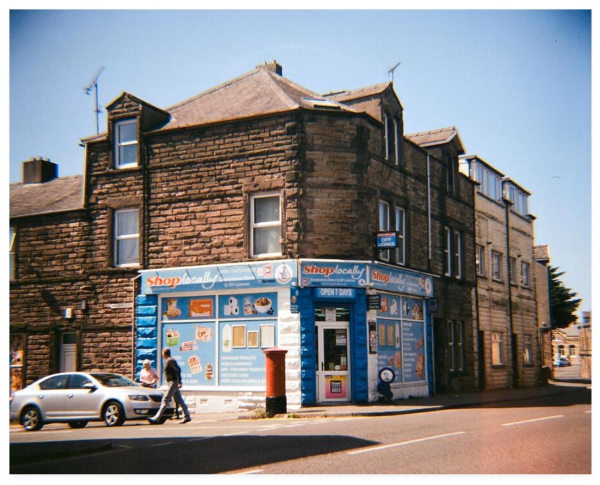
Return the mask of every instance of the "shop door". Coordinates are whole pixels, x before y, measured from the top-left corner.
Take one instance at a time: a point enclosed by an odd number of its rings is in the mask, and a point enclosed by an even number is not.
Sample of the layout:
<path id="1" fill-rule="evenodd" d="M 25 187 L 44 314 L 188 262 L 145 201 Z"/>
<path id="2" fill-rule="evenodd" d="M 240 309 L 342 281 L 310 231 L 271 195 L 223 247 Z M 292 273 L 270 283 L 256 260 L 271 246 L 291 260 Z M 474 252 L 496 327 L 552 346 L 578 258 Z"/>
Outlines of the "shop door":
<path id="1" fill-rule="evenodd" d="M 332 323 L 325 323 L 317 322 L 316 328 L 317 336 L 317 394 L 319 402 L 344 402 L 350 400 L 350 376 L 349 333 L 349 324 L 340 322 Z"/>

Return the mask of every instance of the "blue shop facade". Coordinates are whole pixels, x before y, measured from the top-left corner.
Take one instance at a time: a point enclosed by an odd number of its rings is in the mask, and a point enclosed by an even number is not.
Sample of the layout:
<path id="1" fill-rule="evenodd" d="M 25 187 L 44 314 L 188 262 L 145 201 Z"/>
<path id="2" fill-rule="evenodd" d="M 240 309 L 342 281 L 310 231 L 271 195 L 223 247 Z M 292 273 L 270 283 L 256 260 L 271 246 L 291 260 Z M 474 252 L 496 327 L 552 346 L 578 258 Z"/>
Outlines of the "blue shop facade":
<path id="1" fill-rule="evenodd" d="M 264 349 L 275 347 L 286 349 L 286 394 L 288 411 L 319 404 L 374 402 L 385 398 L 392 399 L 431 395 L 433 380 L 433 345 L 430 309 L 433 298 L 433 276 L 370 261 L 314 260 L 301 259 L 226 264 L 141 271 L 141 284 L 136 303 L 136 376 L 147 358 L 158 372 L 162 371 L 161 349 L 168 347 L 182 369 L 183 393 L 192 413 L 248 410 L 264 406 L 266 385 Z"/>

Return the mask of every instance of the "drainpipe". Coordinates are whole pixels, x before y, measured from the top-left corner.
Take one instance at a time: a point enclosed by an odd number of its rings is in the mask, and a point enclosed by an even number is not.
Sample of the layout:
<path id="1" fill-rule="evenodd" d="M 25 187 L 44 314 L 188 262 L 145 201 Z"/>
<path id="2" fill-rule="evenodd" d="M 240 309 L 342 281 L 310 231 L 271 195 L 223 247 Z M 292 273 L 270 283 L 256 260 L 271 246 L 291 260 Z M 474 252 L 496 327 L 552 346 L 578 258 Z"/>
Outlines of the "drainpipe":
<path id="1" fill-rule="evenodd" d="M 480 341 L 480 314 L 478 288 L 478 278 L 477 271 L 475 271 L 474 288 L 476 331 L 477 333 L 475 341 L 477 348 L 476 348 L 478 359 L 477 358 L 478 366 L 478 377 L 477 375 L 478 388 L 480 391 L 484 391 L 484 385 L 485 363 L 482 358 L 481 351 L 482 345 Z M 480 184 L 472 183 L 473 193 L 473 216 L 474 260 L 475 262 L 477 259 L 477 223 L 476 212 L 477 186 Z"/>
<path id="2" fill-rule="evenodd" d="M 136 366 L 136 330 L 137 326 L 136 311 L 136 306 L 137 284 L 142 275 L 140 274 L 132 279 L 133 304 L 132 309 L 132 324 L 131 328 L 132 340 L 132 371 L 131 375 L 133 380 L 135 380 Z"/>
<path id="3" fill-rule="evenodd" d="M 503 200 L 505 207 L 505 218 L 506 240 L 506 254 L 507 276 L 507 294 L 508 298 L 507 301 L 508 305 L 511 351 L 511 360 L 512 372 L 513 388 L 518 384 L 517 363 L 516 361 L 515 340 L 512 301 L 511 277 L 510 258 L 510 233 L 509 216 L 510 206 L 512 206 L 512 202 L 503 196 L 502 200 Z M 503 193 L 505 180 L 503 180 Z"/>
<path id="4" fill-rule="evenodd" d="M 431 270 L 432 252 L 432 220 L 431 197 L 431 183 L 430 160 L 430 155 L 428 151 L 427 156 L 427 199 L 428 221 L 428 269 Z"/>

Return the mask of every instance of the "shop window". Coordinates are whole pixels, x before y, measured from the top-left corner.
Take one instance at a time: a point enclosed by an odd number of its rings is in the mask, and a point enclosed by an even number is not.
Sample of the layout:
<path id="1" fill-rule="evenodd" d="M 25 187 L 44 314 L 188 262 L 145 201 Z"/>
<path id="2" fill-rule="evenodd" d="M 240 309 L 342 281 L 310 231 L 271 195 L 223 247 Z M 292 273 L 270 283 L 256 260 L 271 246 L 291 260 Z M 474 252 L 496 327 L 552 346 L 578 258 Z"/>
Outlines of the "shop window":
<path id="1" fill-rule="evenodd" d="M 251 216 L 250 225 L 251 240 L 251 257 L 276 256 L 281 255 L 281 222 L 280 199 L 279 194 L 266 194 L 251 196 L 251 205 L 250 212 Z"/>
<path id="2" fill-rule="evenodd" d="M 504 352 L 503 343 L 503 333 L 499 332 L 492 332 L 491 337 L 491 348 L 492 366 L 500 366 L 504 364 L 503 357 Z"/>
<path id="3" fill-rule="evenodd" d="M 115 122 L 114 127 L 115 140 L 114 144 L 115 162 L 115 168 L 126 168 L 136 166 L 138 165 L 138 152 L 137 129 L 137 125 L 136 120 L 124 120 L 122 121 Z"/>
<path id="4" fill-rule="evenodd" d="M 23 388 L 23 372 L 24 366 L 25 344 L 25 335 L 19 333 L 19 335 L 10 335 L 10 380 L 11 392 L 15 392 Z"/>
<path id="5" fill-rule="evenodd" d="M 527 335 L 523 335 L 523 358 L 524 364 L 533 364 L 532 349 L 532 343 L 531 336 Z"/>
<path id="6" fill-rule="evenodd" d="M 138 266 L 140 261 L 139 252 L 140 245 L 139 222 L 139 209 L 129 209 L 114 210 L 114 262 L 115 266 L 123 267 L 128 266 Z"/>

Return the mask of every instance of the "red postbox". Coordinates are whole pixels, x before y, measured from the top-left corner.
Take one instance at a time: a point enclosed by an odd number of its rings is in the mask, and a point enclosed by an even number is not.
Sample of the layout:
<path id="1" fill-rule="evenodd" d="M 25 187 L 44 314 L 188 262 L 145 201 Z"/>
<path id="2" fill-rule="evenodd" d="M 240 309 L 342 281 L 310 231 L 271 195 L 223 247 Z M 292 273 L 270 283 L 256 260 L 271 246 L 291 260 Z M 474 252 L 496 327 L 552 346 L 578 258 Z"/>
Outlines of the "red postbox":
<path id="1" fill-rule="evenodd" d="M 266 356 L 266 412 L 267 416 L 271 417 L 277 414 L 285 414 L 287 411 L 287 400 L 285 390 L 286 385 L 285 374 L 285 356 L 288 351 L 274 347 L 262 350 Z"/>

